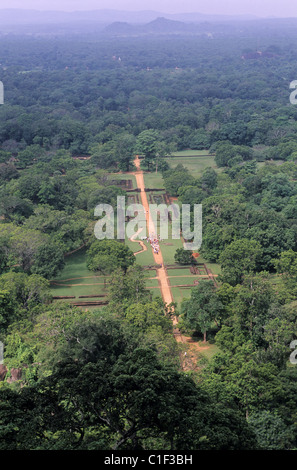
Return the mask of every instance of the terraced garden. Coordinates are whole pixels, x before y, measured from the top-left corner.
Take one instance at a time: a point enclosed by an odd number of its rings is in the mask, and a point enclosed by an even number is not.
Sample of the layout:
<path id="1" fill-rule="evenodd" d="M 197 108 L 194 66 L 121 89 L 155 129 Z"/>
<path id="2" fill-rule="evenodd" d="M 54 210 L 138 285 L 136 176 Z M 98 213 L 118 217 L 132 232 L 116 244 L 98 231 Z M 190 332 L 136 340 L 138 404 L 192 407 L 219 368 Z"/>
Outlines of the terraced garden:
<path id="1" fill-rule="evenodd" d="M 86 252 L 82 250 L 66 258 L 66 265 L 61 275 L 51 282 L 51 287 L 55 298 L 66 297 L 65 301 L 76 303 L 81 302 L 103 302 L 108 290 L 108 277 L 89 271 L 86 265 Z M 202 276 L 207 278 L 208 274 L 203 265 L 207 262 L 203 258 L 199 257 L 200 270 L 193 274 L 189 267 L 180 267 L 175 263 L 174 256 L 177 249 L 183 246 L 182 239 L 163 240 L 159 243 L 170 284 L 174 301 L 179 305 L 182 299 L 190 297 L 191 288 L 197 285 Z M 160 288 L 156 274 L 156 270 L 146 268 L 155 266 L 154 255 L 148 242 L 132 241 L 126 238 L 125 243 L 134 253 L 136 257 L 136 263 L 144 267 L 145 271 L 146 286 L 151 292 L 153 297 L 161 295 Z M 180 163 L 189 169 L 194 176 L 198 177 L 207 166 L 215 167 L 214 158 L 205 151 L 191 151 L 175 152 L 177 153 L 167 159 L 171 166 L 175 166 Z M 147 191 L 147 199 L 150 204 L 159 204 L 167 202 L 164 187 L 164 183 L 161 172 L 155 173 L 144 172 L 145 187 L 151 189 L 158 189 L 162 191 Z M 137 189 L 136 177 L 131 173 L 125 174 L 112 174 L 111 177 L 122 187 L 129 190 L 126 197 L 127 205 L 134 203 L 141 203 L 141 199 Z M 208 267 L 215 276 L 220 273 L 220 265 L 206 263 Z M 169 235 L 172 229 L 169 222 Z M 159 228 L 159 219 L 157 225 Z"/>

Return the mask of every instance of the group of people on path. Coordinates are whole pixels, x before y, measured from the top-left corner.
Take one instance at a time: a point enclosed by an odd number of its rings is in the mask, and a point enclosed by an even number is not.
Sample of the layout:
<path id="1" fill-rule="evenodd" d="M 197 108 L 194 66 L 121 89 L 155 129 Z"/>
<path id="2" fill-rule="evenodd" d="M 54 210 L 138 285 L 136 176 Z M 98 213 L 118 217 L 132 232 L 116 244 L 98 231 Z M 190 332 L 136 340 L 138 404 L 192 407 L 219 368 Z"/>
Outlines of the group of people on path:
<path id="1" fill-rule="evenodd" d="M 151 244 L 152 250 L 153 248 L 154 253 L 158 254 L 160 250 L 159 244 L 159 240 L 161 240 L 160 235 L 158 240 L 158 237 L 154 234 L 150 234 L 148 238 L 147 236 L 146 242 Z"/>

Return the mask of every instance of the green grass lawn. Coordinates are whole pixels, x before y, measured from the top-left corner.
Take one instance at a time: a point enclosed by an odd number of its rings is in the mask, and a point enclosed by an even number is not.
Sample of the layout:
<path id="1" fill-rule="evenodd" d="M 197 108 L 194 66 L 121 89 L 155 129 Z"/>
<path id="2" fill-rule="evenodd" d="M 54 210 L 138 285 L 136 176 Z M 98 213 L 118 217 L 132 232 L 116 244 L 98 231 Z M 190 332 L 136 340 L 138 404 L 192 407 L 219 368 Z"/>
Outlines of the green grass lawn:
<path id="1" fill-rule="evenodd" d="M 206 260 L 203 256 L 200 255 L 197 259 L 197 263 L 206 264 L 208 268 L 212 271 L 213 274 L 220 274 L 221 272 L 221 267 L 219 264 L 215 263 L 211 263 Z"/>
<path id="2" fill-rule="evenodd" d="M 57 283 L 63 287 L 64 286 L 65 287 L 81 285 L 100 284 L 104 284 L 104 280 L 106 280 L 107 279 L 103 276 L 97 276 L 93 274 L 86 277 L 81 277 L 59 280 L 55 280 L 55 283 Z"/>
<path id="3" fill-rule="evenodd" d="M 109 175 L 110 179 L 115 180 L 131 180 L 132 182 L 132 187 L 135 189 L 137 189 L 137 185 L 135 176 L 131 174 L 123 173 L 109 173 Z"/>
<path id="4" fill-rule="evenodd" d="M 197 278 L 196 279 L 194 275 L 193 277 L 170 277 L 169 279 L 171 287 L 172 286 L 189 285 L 193 285 L 191 286 L 195 287 L 194 282 Z"/>
<path id="5" fill-rule="evenodd" d="M 200 177 L 202 174 L 204 169 L 208 167 L 213 167 L 211 168 L 217 169 L 213 156 L 199 156 L 195 157 L 183 156 L 173 156 L 165 158 L 170 166 L 174 168 L 179 164 L 181 164 L 189 170 L 190 174 L 196 178 Z"/>
<path id="6" fill-rule="evenodd" d="M 162 175 L 162 173 L 160 172 L 156 173 L 154 170 L 154 172 L 148 173 L 144 173 L 144 179 L 145 187 L 149 189 L 149 188 L 158 189 L 164 189 L 164 181 Z"/>
<path id="7" fill-rule="evenodd" d="M 83 249 L 67 257 L 66 258 L 66 264 L 63 270 L 60 275 L 55 278 L 56 281 L 62 281 L 67 279 L 90 276 L 94 276 L 94 273 L 88 270 L 86 263 L 86 251 Z"/>
<path id="8" fill-rule="evenodd" d="M 160 247 L 162 252 L 164 263 L 164 265 L 176 264 L 174 258 L 175 253 L 178 248 L 182 248 L 183 246 L 182 240 L 180 239 L 174 240 L 176 239 L 168 239 L 170 240 L 161 241 L 160 243 Z M 170 230 L 169 233 L 170 235 Z"/>
<path id="9" fill-rule="evenodd" d="M 191 295 L 191 288 L 184 288 L 176 287 L 172 287 L 172 289 L 171 290 L 174 302 L 177 303 L 178 307 L 180 307 L 181 301 L 185 299 L 189 299 Z"/>
<path id="10" fill-rule="evenodd" d="M 198 367 L 199 367 L 201 362 L 202 367 L 204 367 L 206 361 L 210 361 L 216 354 L 220 352 L 220 349 L 215 344 L 211 344 L 207 342 L 206 344 L 201 341 L 197 342 L 201 348 L 204 348 L 199 351 L 197 363 Z"/>
<path id="11" fill-rule="evenodd" d="M 152 301 L 153 300 L 160 297 L 162 298 L 160 289 L 158 288 L 154 288 L 156 289 L 150 289 L 149 291 L 152 297 Z"/>
<path id="12" fill-rule="evenodd" d="M 207 150 L 198 150 L 188 149 L 186 150 L 173 152 L 172 155 L 173 156 L 178 156 L 176 157 L 182 156 L 180 157 L 189 156 L 202 156 L 209 155 L 209 151 Z"/>
<path id="13" fill-rule="evenodd" d="M 62 272 L 56 279 L 51 282 L 51 290 L 53 296 L 74 296 L 77 298 L 82 295 L 105 295 L 107 292 L 107 287 L 108 279 L 106 279 L 106 286 L 104 282 L 104 276 L 94 274 L 93 272 L 89 271 L 86 265 L 86 257 L 85 250 L 82 250 L 66 258 L 66 265 Z"/>
<path id="14" fill-rule="evenodd" d="M 210 155 L 207 150 L 185 150 L 183 151 L 174 152 L 171 156 L 165 158 L 170 167 L 174 167 L 181 164 L 187 168 L 191 173 L 196 178 L 200 176 L 205 168 L 211 167 L 221 172 L 221 169 L 218 170 L 214 159 L 214 155 Z M 141 166 L 144 171 L 144 180 L 146 188 L 164 189 L 164 182 L 162 177 L 162 173 L 158 171 L 147 172 L 147 167 Z"/>
<path id="15" fill-rule="evenodd" d="M 159 287 L 158 279 L 146 279 L 146 287 Z"/>
<path id="16" fill-rule="evenodd" d="M 84 301 L 93 300 L 101 300 L 89 297 L 79 299 L 80 296 L 107 295 L 108 291 L 108 277 L 97 275 L 87 269 L 86 262 L 86 254 L 84 249 L 66 258 L 66 265 L 63 271 L 56 279 L 51 282 L 51 290 L 54 297 L 74 296 L 76 299 L 64 299 L 71 302 L 79 300 Z M 153 298 L 161 295 L 157 279 L 150 279 L 156 277 L 156 270 L 145 270 L 144 274 L 146 286 L 149 288 Z M 152 252 L 150 248 L 142 254 L 136 256 L 136 260 L 137 264 L 149 265 L 154 263 Z M 129 242 L 135 250 L 138 245 L 135 243 Z M 99 308 L 97 307 L 90 307 L 91 308 Z"/>
<path id="17" fill-rule="evenodd" d="M 104 276 L 95 274 L 88 270 L 86 263 L 86 255 L 84 250 L 82 250 L 66 258 L 66 265 L 63 271 L 54 281 L 60 285 L 51 284 L 51 288 L 53 296 L 75 296 L 77 299 L 70 299 L 70 301 L 78 300 L 79 296 L 103 295 L 107 294 L 108 284 L 108 279 L 106 279 L 106 285 L 104 285 Z M 200 279 L 196 276 L 192 275 L 189 268 L 180 266 L 178 269 L 168 269 L 169 282 L 171 286 L 190 284 L 194 284 L 195 279 Z M 148 287 L 153 298 L 160 297 L 161 295 L 157 279 L 150 279 L 156 277 L 156 270 L 145 270 L 144 275 L 146 282 L 146 286 Z M 168 264 L 174 264 L 174 255 L 176 247 L 182 244 L 178 239 L 171 247 L 161 241 L 163 257 Z M 185 288 L 173 287 L 172 290 L 173 299 L 179 306 L 183 299 L 190 297 L 191 292 L 191 288 Z M 148 244 L 148 250 L 136 256 L 136 263 L 143 266 L 148 265 L 154 265 L 154 261 L 152 251 Z M 128 241 L 127 243 L 135 252 L 139 248 L 138 244 Z M 219 269 L 219 266 L 210 264 L 209 266 L 215 275 Z M 83 302 L 89 299 L 84 297 Z M 95 300 L 90 298 L 89 300 Z"/>
<path id="18" fill-rule="evenodd" d="M 93 284 L 89 286 L 82 285 L 84 286 L 73 286 L 69 287 L 57 286 L 52 286 L 53 296 L 75 296 L 75 299 L 68 299 L 72 301 L 78 300 L 79 296 L 84 296 L 103 295 L 107 294 L 107 289 L 102 285 Z M 87 299 L 80 299 L 86 302 Z M 96 299 L 91 300 L 100 300 L 100 298 Z"/>
<path id="19" fill-rule="evenodd" d="M 186 276 L 193 276 L 190 271 L 190 268 L 187 267 L 183 268 L 182 267 L 179 269 L 169 269 L 168 267 L 167 271 L 168 277 Z"/>
<path id="20" fill-rule="evenodd" d="M 127 239 L 125 243 L 134 253 L 138 252 L 140 253 L 136 255 L 136 263 L 141 266 L 154 266 L 155 262 L 151 248 L 149 244 L 147 244 L 148 249 L 146 251 L 140 252 L 139 251 L 141 250 L 141 246 L 137 243 L 133 242 Z"/>
<path id="21" fill-rule="evenodd" d="M 145 270 L 143 271 L 144 277 L 145 278 L 152 278 L 157 277 L 157 273 L 155 269 L 151 269 L 149 270 Z"/>
<path id="22" fill-rule="evenodd" d="M 220 352 L 220 349 L 214 344 L 209 344 L 208 342 L 209 349 L 206 349 L 200 352 L 200 353 L 208 359 L 210 359 L 216 354 Z M 199 344 L 201 347 L 205 346 L 203 342 L 199 342 Z"/>
<path id="23" fill-rule="evenodd" d="M 221 274 L 221 266 L 217 264 L 211 263 L 206 263 L 208 268 L 212 271 L 213 274 L 217 275 Z"/>

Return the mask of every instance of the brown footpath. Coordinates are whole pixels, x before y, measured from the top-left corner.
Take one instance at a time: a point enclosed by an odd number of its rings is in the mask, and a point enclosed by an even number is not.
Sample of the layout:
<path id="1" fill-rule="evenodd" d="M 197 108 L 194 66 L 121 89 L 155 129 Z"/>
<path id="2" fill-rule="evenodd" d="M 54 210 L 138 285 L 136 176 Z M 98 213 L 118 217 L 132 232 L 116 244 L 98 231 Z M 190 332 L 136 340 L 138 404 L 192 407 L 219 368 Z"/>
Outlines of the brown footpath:
<path id="1" fill-rule="evenodd" d="M 173 317 L 174 332 L 174 336 L 177 342 L 184 345 L 183 351 L 180 355 L 182 370 L 197 370 L 197 355 L 199 352 L 209 348 L 209 346 L 200 346 L 189 337 L 183 336 L 178 328 L 178 320 L 176 316 Z M 158 253 L 153 252 L 155 263 L 162 267 L 156 267 L 156 272 L 162 296 L 164 303 L 168 305 L 173 303 L 173 299 L 167 271 L 164 266 L 161 248 Z M 152 233 L 156 233 L 155 229 L 149 209 L 149 205 L 145 189 L 143 173 L 140 167 L 140 160 L 137 155 L 134 162 L 137 171 L 133 173 L 135 175 L 138 189 L 140 192 L 142 206 L 144 207 L 147 227 L 149 227 Z M 134 236 L 132 241 L 136 241 Z M 209 277 L 211 272 L 207 272 Z"/>
<path id="2" fill-rule="evenodd" d="M 164 303 L 168 305 L 172 303 L 173 299 L 170 287 L 166 269 L 165 269 L 162 255 L 161 248 L 158 253 L 153 252 L 154 260 L 156 264 L 162 266 L 156 269 L 157 275 L 159 282 L 161 293 Z M 147 198 L 142 170 L 140 168 L 140 160 L 137 156 L 134 162 L 136 167 L 135 177 L 136 177 L 137 186 L 140 190 L 141 202 L 143 207 L 145 211 L 147 227 L 150 227 L 152 233 L 156 233 L 149 209 L 149 204 Z M 175 318 L 173 323 L 177 323 L 177 319 Z"/>

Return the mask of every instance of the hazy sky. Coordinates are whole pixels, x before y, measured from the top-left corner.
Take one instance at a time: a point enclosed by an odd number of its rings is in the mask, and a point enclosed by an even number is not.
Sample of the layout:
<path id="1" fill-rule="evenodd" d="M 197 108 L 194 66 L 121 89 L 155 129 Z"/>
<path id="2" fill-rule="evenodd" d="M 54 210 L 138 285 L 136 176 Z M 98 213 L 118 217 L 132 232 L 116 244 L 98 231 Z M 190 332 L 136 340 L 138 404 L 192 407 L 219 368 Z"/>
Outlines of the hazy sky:
<path id="1" fill-rule="evenodd" d="M 7 8 L 21 8 L 43 10 L 62 10 L 66 11 L 83 10 L 103 9 L 134 10 L 155 10 L 160 12 L 173 13 L 194 12 L 224 14 L 253 14 L 259 16 L 297 17 L 297 2 L 293 0 L 0 0 L 0 9 Z"/>

